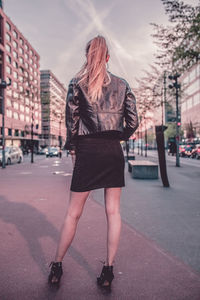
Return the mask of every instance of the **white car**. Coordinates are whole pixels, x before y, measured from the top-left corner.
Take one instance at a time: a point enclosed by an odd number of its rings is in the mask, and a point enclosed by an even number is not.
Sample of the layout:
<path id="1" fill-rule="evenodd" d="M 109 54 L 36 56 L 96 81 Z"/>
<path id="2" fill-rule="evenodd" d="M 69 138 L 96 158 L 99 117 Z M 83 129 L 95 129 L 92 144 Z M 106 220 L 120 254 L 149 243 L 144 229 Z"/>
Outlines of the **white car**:
<path id="1" fill-rule="evenodd" d="M 5 147 L 5 162 L 8 166 L 9 165 L 13 163 L 21 163 L 23 160 L 23 155 L 22 151 L 19 147 L 15 147 L 9 146 L 11 147 Z M 2 164 L 2 149 L 0 149 L 0 164 Z"/>

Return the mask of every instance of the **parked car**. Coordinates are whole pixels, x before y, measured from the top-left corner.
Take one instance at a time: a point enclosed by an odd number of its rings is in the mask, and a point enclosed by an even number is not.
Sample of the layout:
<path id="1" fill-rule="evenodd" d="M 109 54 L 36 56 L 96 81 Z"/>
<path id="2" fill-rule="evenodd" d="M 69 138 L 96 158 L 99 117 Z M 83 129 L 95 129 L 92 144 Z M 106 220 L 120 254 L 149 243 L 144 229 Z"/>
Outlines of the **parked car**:
<path id="1" fill-rule="evenodd" d="M 187 145 L 185 149 L 185 156 L 187 157 L 191 157 L 192 152 L 193 148 L 189 145 Z"/>
<path id="2" fill-rule="evenodd" d="M 37 153 L 37 154 L 42 155 L 46 155 L 48 151 L 48 148 L 40 148 Z"/>
<path id="3" fill-rule="evenodd" d="M 56 147 L 52 147 L 48 148 L 48 151 L 46 153 L 46 157 L 50 157 L 57 156 L 58 158 L 59 154 L 59 149 Z"/>
<path id="4" fill-rule="evenodd" d="M 179 154 L 181 157 L 185 157 L 187 155 L 185 153 L 186 149 L 186 145 L 180 145 L 179 148 Z"/>
<path id="5" fill-rule="evenodd" d="M 191 158 L 195 158 L 200 159 L 200 144 L 196 144 L 195 148 L 193 150 L 192 148 Z"/>
<path id="6" fill-rule="evenodd" d="M 23 160 L 23 155 L 22 151 L 19 147 L 15 147 L 11 146 L 9 147 L 5 147 L 5 162 L 8 166 L 9 165 L 13 163 L 21 163 Z M 2 164 L 2 149 L 0 149 L 0 164 Z"/>

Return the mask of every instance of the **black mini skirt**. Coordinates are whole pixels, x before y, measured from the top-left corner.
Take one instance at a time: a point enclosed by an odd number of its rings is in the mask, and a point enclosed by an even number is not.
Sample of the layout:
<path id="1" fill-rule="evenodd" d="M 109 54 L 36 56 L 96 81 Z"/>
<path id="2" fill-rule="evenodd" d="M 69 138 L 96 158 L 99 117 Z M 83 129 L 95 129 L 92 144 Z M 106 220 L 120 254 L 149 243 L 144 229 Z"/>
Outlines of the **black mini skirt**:
<path id="1" fill-rule="evenodd" d="M 121 187 L 125 186 L 124 175 L 124 170 L 125 164 L 124 157 L 121 145 L 119 140 L 110 138 L 100 137 L 88 137 L 84 136 L 77 141 L 76 150 L 76 159 L 72 177 L 71 186 L 71 191 L 79 192 L 90 191 L 95 189 L 113 187 Z"/>

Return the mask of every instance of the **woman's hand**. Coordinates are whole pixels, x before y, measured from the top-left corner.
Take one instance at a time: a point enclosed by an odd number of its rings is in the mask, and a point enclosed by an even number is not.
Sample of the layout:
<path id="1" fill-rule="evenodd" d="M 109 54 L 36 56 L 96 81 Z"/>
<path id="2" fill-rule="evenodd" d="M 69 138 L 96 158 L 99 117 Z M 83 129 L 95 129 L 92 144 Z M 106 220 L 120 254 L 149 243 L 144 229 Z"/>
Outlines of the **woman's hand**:
<path id="1" fill-rule="evenodd" d="M 73 165 L 74 167 L 76 158 L 75 150 L 70 150 L 69 152 L 71 156 Z"/>

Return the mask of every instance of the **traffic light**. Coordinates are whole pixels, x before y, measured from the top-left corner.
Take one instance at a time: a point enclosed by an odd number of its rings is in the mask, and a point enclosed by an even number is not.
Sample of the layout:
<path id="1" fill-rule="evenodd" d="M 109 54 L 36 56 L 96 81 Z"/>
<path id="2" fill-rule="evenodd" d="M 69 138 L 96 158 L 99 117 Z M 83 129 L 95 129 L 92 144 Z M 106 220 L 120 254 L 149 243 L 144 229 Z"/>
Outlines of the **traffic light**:
<path id="1" fill-rule="evenodd" d="M 177 89 L 179 89 L 181 87 L 179 83 L 178 84 L 178 79 L 180 76 L 181 75 L 177 73 L 173 75 L 169 75 L 168 77 L 171 81 L 172 79 L 172 84 L 169 85 L 170 90 L 171 89 L 175 87 Z"/>

